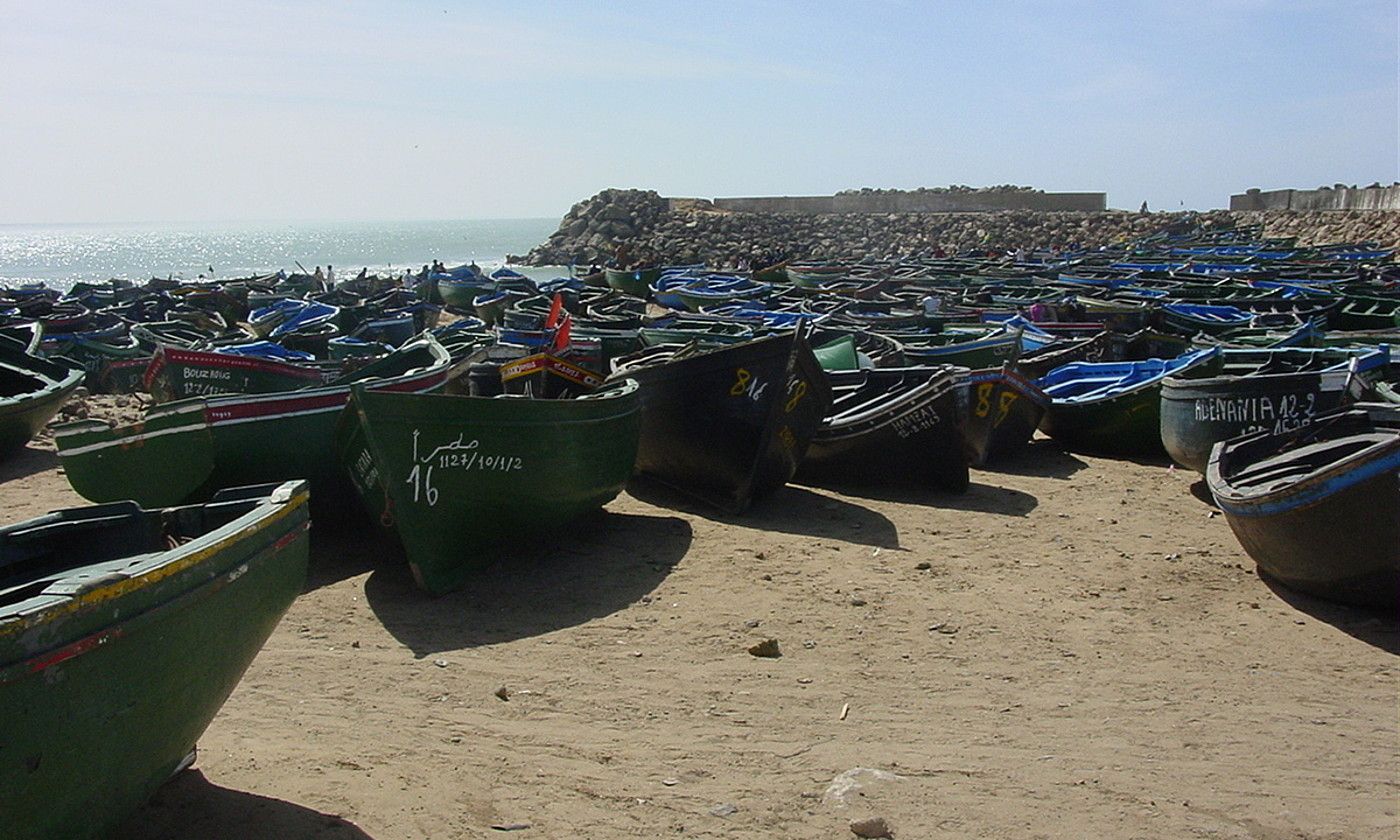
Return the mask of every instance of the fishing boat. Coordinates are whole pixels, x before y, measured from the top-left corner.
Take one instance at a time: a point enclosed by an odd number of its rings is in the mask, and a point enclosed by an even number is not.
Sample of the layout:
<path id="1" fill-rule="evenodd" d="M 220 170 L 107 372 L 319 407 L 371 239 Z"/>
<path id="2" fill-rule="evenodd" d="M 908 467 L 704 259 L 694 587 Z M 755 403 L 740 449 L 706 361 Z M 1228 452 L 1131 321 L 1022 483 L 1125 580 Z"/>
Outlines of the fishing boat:
<path id="1" fill-rule="evenodd" d="M 45 359 L 29 354 L 18 341 L 4 339 L 0 341 L 0 459 L 20 449 L 51 420 L 71 394 L 81 385 L 86 374 L 81 364 L 63 358 Z"/>
<path id="2" fill-rule="evenodd" d="M 459 587 L 471 573 L 497 557 L 491 552 L 528 535 L 553 530 L 611 501 L 626 485 L 635 463 L 641 422 L 638 383 L 627 379 L 590 395 L 565 399 L 541 399 L 513 396 L 483 397 L 377 392 L 357 385 L 336 434 L 339 458 L 374 520 L 397 533 L 416 583 L 430 594 L 441 594 Z"/>
<path id="3" fill-rule="evenodd" d="M 1006 329 L 998 327 L 993 329 L 968 331 L 955 330 L 925 335 L 896 333 L 891 336 L 901 342 L 906 362 L 911 365 L 951 364 L 971 368 L 998 366 L 1006 362 L 1015 362 L 1021 353 L 1021 329 Z"/>
<path id="4" fill-rule="evenodd" d="M 706 348 L 698 342 L 648 348 L 616 362 L 609 382 L 632 377 L 641 385 L 642 429 L 635 470 L 721 510 L 740 514 L 752 501 L 779 488 L 792 478 L 831 402 L 830 387 L 806 341 L 805 332 L 800 328 L 728 346 Z"/>
<path id="5" fill-rule="evenodd" d="M 1050 400 L 1039 387 L 1009 363 L 1000 367 L 969 372 L 962 384 L 964 432 L 971 464 L 978 467 L 1012 456 L 1024 449 L 1034 434 L 1050 404 Z"/>
<path id="6" fill-rule="evenodd" d="M 1061 337 L 1052 335 L 1030 347 L 1024 332 L 1022 338 L 1023 351 L 1014 364 L 1016 371 L 1028 379 L 1035 379 L 1062 365 L 1079 361 L 1101 361 L 1111 350 L 1112 341 L 1111 332 L 1101 331 L 1086 337 Z"/>
<path id="7" fill-rule="evenodd" d="M 1307 426 L 1279 433 L 1266 430 L 1219 443 L 1212 450 L 1205 474 L 1208 486 L 1236 537 L 1264 574 L 1295 590 L 1328 599 L 1383 608 L 1392 614 L 1400 603 L 1400 406 L 1362 403 L 1317 417 Z"/>
<path id="8" fill-rule="evenodd" d="M 305 583 L 308 560 L 308 493 L 303 482 L 224 491 L 206 505 L 149 511 L 127 502 L 58 511 L 0 529 L 0 708 L 5 724 L 0 740 L 0 836 L 22 840 L 105 837 L 171 777 L 192 762 L 198 740 Z"/>
<path id="9" fill-rule="evenodd" d="M 1307 425 L 1314 417 L 1360 398 L 1390 365 L 1388 348 L 1350 354 L 1307 350 L 1248 352 L 1242 355 L 1250 360 L 1243 370 L 1232 370 L 1228 359 L 1239 351 L 1224 351 L 1226 367 L 1219 376 L 1186 378 L 1166 377 L 1161 386 L 1160 435 L 1168 455 L 1178 464 L 1204 474 L 1212 447 L 1218 442 L 1262 430 L 1281 433 Z"/>
<path id="10" fill-rule="evenodd" d="M 1188 377 L 1214 374 L 1220 365 L 1220 348 L 1204 348 L 1170 360 L 1154 359 L 1131 362 L 1076 362 L 1057 368 L 1034 382 L 1052 400 L 1039 428 L 1071 448 L 1115 455 L 1159 455 L 1163 452 L 1160 431 L 1160 387 L 1166 376 Z"/>
<path id="11" fill-rule="evenodd" d="M 817 430 L 798 471 L 799 479 L 806 482 L 922 486 L 957 492 L 965 491 L 969 482 L 968 462 L 957 392 L 968 371 L 951 365 L 840 371 L 827 373 L 833 395 L 831 405 Z"/>
<path id="12" fill-rule="evenodd" d="M 639 298 L 645 299 L 649 296 L 650 286 L 660 278 L 662 271 L 661 267 L 626 269 L 607 267 L 605 271 L 606 284 L 614 290 Z"/>
<path id="13" fill-rule="evenodd" d="M 303 478 L 311 481 L 323 507 L 347 495 L 348 487 L 334 457 L 333 437 L 338 416 L 348 400 L 351 385 L 361 383 L 371 390 L 418 393 L 440 390 L 448 378 L 451 356 L 435 339 L 426 335 L 391 354 L 374 361 L 333 382 L 302 390 L 260 395 L 220 395 L 193 398 L 154 406 L 141 422 L 117 427 L 94 419 L 56 426 L 55 439 L 67 480 L 80 495 L 96 503 L 130 499 L 150 508 L 204 500 L 226 487 Z"/>
<path id="14" fill-rule="evenodd" d="M 282 351 L 279 358 L 261 353 L 236 352 L 233 347 L 214 351 L 161 347 L 157 349 L 143 375 L 142 384 L 157 403 L 217 394 L 263 394 L 289 391 L 324 383 L 327 378 L 325 370 L 298 363 L 310 359 L 304 354 L 293 355 L 276 344 L 259 342 L 267 348 Z"/>

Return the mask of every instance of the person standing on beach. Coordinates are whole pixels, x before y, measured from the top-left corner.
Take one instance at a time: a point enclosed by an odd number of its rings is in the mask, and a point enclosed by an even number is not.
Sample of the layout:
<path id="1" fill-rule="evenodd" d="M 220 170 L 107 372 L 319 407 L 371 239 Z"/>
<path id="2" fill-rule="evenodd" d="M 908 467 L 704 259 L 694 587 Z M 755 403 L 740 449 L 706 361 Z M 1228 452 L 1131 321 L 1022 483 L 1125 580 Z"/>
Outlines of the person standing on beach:
<path id="1" fill-rule="evenodd" d="M 332 264 L 328 264 L 326 273 L 325 284 L 328 289 L 334 289 L 335 285 L 335 276 Z"/>

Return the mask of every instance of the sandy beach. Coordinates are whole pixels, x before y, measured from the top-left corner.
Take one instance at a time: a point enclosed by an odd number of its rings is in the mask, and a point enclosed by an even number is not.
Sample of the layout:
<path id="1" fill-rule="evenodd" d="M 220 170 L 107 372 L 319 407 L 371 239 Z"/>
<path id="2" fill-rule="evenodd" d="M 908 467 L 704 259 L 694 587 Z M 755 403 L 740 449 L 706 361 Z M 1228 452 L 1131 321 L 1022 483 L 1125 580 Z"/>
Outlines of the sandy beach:
<path id="1" fill-rule="evenodd" d="M 528 546 L 455 595 L 433 600 L 416 590 L 390 543 L 339 524 L 314 530 L 311 580 L 199 744 L 199 760 L 122 827 L 120 838 L 727 837 L 851 837 L 850 821 L 878 815 L 901 837 L 1365 838 L 1395 836 L 1400 775 L 1396 699 L 1400 625 L 1392 618 L 1297 596 L 1259 579 L 1195 476 L 1178 468 L 1068 454 L 1044 439 L 996 471 L 976 471 L 964 496 L 788 487 L 743 517 L 717 517 L 660 488 L 639 488 L 571 531 Z M 65 483 L 49 441 L 41 439 L 0 467 L 0 510 L 7 522 L 83 501 Z M 835 777 L 857 767 L 893 774 L 876 778 L 840 801 L 825 793 Z M 755 658 L 746 649 L 769 637 L 779 642 L 781 658 Z"/>

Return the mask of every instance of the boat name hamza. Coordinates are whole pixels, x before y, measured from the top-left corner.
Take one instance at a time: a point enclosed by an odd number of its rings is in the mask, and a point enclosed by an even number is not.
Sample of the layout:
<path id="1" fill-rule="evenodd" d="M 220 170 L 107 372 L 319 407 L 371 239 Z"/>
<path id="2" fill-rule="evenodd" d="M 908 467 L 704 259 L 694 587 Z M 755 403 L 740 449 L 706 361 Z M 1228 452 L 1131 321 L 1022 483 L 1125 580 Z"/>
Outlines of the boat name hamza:
<path id="1" fill-rule="evenodd" d="M 914 411 L 895 419 L 892 424 L 895 431 L 901 438 L 907 438 L 917 433 L 935 427 L 940 421 L 940 417 L 932 405 L 925 405 Z"/>
<path id="2" fill-rule="evenodd" d="M 1194 415 L 1197 422 L 1247 422 L 1262 423 L 1272 421 L 1304 421 L 1313 415 L 1317 397 L 1316 393 L 1288 393 L 1275 396 L 1266 395 L 1200 398 L 1194 400 Z"/>

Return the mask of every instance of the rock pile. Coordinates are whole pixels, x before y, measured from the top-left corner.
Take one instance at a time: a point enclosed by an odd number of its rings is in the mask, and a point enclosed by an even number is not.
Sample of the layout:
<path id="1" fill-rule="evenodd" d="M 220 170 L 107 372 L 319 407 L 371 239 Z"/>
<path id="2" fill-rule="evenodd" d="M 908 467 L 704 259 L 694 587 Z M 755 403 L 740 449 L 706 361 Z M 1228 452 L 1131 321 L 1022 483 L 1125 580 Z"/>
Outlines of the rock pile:
<path id="1" fill-rule="evenodd" d="M 1387 247 L 1400 246 L 1400 213 L 1392 211 L 1283 211 L 1152 213 L 1114 211 L 1089 213 L 1017 210 L 981 213 L 888 213 L 791 214 L 720 211 L 704 201 L 671 204 L 654 191 L 608 189 L 572 207 L 553 236 L 525 256 L 511 260 L 537 266 L 600 262 L 613 257 L 621 245 L 638 260 L 668 264 L 704 263 L 721 267 L 758 254 L 782 254 L 795 259 L 844 258 L 890 258 L 981 250 L 1074 246 L 1099 247 L 1150 234 L 1170 225 L 1184 223 L 1223 226 L 1263 224 L 1265 236 L 1296 236 L 1301 245 L 1373 241 Z"/>

